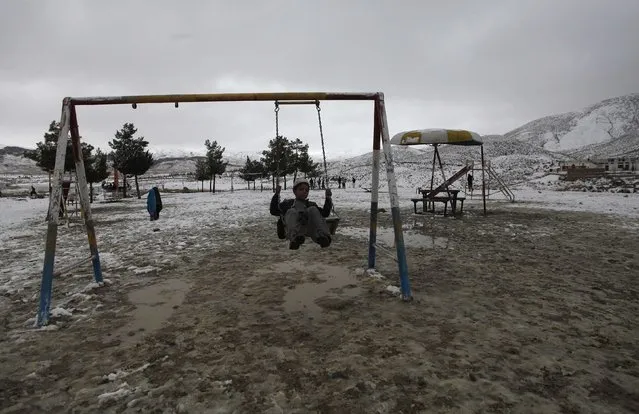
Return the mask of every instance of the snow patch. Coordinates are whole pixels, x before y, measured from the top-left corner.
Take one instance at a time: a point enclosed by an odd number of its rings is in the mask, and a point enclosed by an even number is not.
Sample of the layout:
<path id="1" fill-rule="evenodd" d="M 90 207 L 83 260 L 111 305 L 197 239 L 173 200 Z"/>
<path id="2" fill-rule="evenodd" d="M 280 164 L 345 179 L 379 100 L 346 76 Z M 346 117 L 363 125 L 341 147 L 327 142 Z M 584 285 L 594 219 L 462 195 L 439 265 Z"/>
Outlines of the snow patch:
<path id="1" fill-rule="evenodd" d="M 99 406 L 103 406 L 112 402 L 119 401 L 132 394 L 135 390 L 130 387 L 128 383 L 124 382 L 124 383 L 120 384 L 119 388 L 114 391 L 101 394 L 97 397 Z"/>
<path id="2" fill-rule="evenodd" d="M 385 276 L 384 276 L 376 270 L 374 269 L 365 269 L 363 272 L 364 275 L 374 279 L 379 280 L 385 279 Z"/>
<path id="3" fill-rule="evenodd" d="M 54 307 L 50 312 L 50 316 L 51 318 L 70 317 L 72 316 L 72 312 L 68 310 L 61 307 Z"/>
<path id="4" fill-rule="evenodd" d="M 551 151 L 565 151 L 579 148 L 588 145 L 600 143 L 610 140 L 611 136 L 605 131 L 611 126 L 607 124 L 607 118 L 601 118 L 604 116 L 608 116 L 596 111 L 578 120 L 576 125 L 568 132 L 562 136 L 559 142 L 550 141 L 545 144 L 544 148 Z"/>
<path id="5" fill-rule="evenodd" d="M 386 287 L 386 291 L 392 294 L 397 296 L 401 294 L 401 290 L 400 287 L 391 285 L 389 285 Z"/>

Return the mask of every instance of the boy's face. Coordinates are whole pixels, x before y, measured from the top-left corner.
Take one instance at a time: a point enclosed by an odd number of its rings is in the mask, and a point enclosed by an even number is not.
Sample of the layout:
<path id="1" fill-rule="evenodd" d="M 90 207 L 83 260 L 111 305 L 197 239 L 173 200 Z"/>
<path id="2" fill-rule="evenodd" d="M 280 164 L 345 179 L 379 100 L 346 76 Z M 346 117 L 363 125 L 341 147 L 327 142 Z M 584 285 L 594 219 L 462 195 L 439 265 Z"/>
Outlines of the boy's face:
<path id="1" fill-rule="evenodd" d="M 296 198 L 305 200 L 308 196 L 309 192 L 309 187 L 307 184 L 303 183 L 297 186 L 293 191 Z"/>

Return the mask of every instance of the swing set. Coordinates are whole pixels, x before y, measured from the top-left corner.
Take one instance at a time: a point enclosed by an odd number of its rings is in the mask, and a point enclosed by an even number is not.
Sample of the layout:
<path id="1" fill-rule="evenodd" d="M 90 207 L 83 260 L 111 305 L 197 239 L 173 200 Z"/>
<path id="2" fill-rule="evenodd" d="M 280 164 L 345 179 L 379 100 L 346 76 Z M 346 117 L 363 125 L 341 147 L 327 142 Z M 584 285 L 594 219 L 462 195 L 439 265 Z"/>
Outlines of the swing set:
<path id="1" fill-rule="evenodd" d="M 283 137 L 279 132 L 279 117 L 280 105 L 302 105 L 315 104 L 318 117 L 319 131 L 322 149 L 323 164 L 324 170 L 324 175 L 326 182 L 326 188 L 329 189 L 329 184 L 330 182 L 327 169 L 327 161 L 325 151 L 325 143 L 324 139 L 321 113 L 320 100 L 285 101 L 275 100 L 275 117 L 276 139 L 282 139 Z M 334 216 L 330 216 L 325 219 L 331 234 L 335 234 L 340 221 L 340 218 L 335 209 L 332 202 L 331 211 Z M 280 167 L 281 167 L 282 149 L 278 144 L 278 148 L 276 164 L 276 186 L 278 186 L 281 172 Z M 283 217 L 278 218 L 278 226 L 283 226 Z M 278 195 L 278 204 L 280 203 L 279 194 Z"/>
<path id="2" fill-rule="evenodd" d="M 368 270 L 374 270 L 376 264 L 379 180 L 381 151 L 383 148 L 386 165 L 388 188 L 395 240 L 396 256 L 399 273 L 401 297 L 403 301 L 411 301 L 412 295 L 409 280 L 399 203 L 385 103 L 384 94 L 380 92 L 358 93 L 330 92 L 285 92 L 281 93 L 236 93 L 122 96 L 98 97 L 67 97 L 62 100 L 61 127 L 57 143 L 48 218 L 39 303 L 36 325 L 43 326 L 49 322 L 53 280 L 56 276 L 88 262 L 92 263 L 94 280 L 100 287 L 104 284 L 94 222 L 91 207 L 85 168 L 82 154 L 76 107 L 81 106 L 114 105 L 131 105 L 134 109 L 140 104 L 148 104 L 173 103 L 177 109 L 180 103 L 214 102 L 265 101 L 276 101 L 276 109 L 285 102 L 298 103 L 306 101 L 316 104 L 320 126 L 325 174 L 327 172 L 323 133 L 321 129 L 321 121 L 319 101 L 374 101 L 373 128 L 373 154 L 369 241 L 368 246 Z M 55 270 L 55 258 L 59 221 L 59 212 L 62 193 L 65 158 L 69 139 L 71 143 L 81 208 L 87 233 L 90 255 Z M 279 124 L 276 133 L 279 135 Z"/>

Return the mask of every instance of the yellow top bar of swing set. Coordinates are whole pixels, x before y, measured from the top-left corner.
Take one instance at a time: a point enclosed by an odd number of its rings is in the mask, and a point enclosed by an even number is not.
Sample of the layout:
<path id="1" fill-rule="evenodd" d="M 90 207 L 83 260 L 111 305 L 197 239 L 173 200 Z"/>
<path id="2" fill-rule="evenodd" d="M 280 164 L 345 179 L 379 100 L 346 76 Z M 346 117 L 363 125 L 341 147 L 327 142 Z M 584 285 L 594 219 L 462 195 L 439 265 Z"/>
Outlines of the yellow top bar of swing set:
<path id="1" fill-rule="evenodd" d="M 114 96 L 96 97 L 69 97 L 65 98 L 64 102 L 72 105 L 106 105 L 129 104 L 174 103 L 186 102 L 222 102 L 245 101 L 291 101 L 340 100 L 344 101 L 351 100 L 374 100 L 383 98 L 383 92 L 364 92 L 360 93 L 352 92 L 267 92 L 263 93 L 231 93 L 197 94 L 151 95 Z"/>

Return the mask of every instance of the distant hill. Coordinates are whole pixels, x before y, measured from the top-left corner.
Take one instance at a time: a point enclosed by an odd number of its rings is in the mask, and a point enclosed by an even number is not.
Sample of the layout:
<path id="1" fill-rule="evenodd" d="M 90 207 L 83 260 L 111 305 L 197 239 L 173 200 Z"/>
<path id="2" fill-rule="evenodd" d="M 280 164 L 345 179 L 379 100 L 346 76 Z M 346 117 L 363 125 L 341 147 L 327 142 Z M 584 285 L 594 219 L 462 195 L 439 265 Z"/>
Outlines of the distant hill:
<path id="1" fill-rule="evenodd" d="M 603 158 L 618 157 L 639 157 L 639 132 L 633 132 L 614 139 L 600 143 L 588 145 L 579 149 L 570 152 L 571 156 L 581 159 Z"/>
<path id="2" fill-rule="evenodd" d="M 503 135 L 505 138 L 528 142 L 550 151 L 570 154 L 590 145 L 612 143 L 619 138 L 639 136 L 639 92 L 605 100 L 578 111 L 544 117 L 530 122 Z M 626 152 L 621 146 L 617 143 L 617 151 Z M 606 152 L 605 145 L 598 147 L 591 147 L 591 149 L 598 148 Z M 632 140 L 625 140 L 631 147 L 635 145 Z"/>
<path id="3" fill-rule="evenodd" d="M 556 166 L 560 160 L 578 160 L 592 158 L 605 158 L 622 155 L 639 155 L 639 93 L 607 99 L 578 111 L 548 116 L 529 122 L 503 135 L 483 136 L 485 155 L 506 182 L 520 182 L 544 173 L 551 166 Z M 433 152 L 431 147 L 404 147 L 394 146 L 393 151 L 397 175 L 410 185 L 430 179 L 429 170 Z M 158 148 L 151 148 L 157 161 L 150 171 L 151 174 L 179 174 L 194 171 L 197 160 L 205 155 L 203 150 L 181 150 Z M 354 176 L 364 185 L 370 185 L 370 171 L 372 163 L 372 151 L 353 157 L 329 162 L 329 173 L 333 175 Z M 21 157 L 26 148 L 0 146 L 0 174 L 36 175 L 42 173 L 31 160 Z M 454 146 L 442 146 L 440 150 L 445 167 L 449 172 L 458 168 L 468 160 L 479 160 L 479 149 Z M 247 156 L 259 160 L 261 153 L 257 151 L 244 153 L 226 153 L 226 158 L 232 168 L 238 168 L 244 165 Z"/>
<path id="4" fill-rule="evenodd" d="M 5 155 L 22 156 L 24 152 L 26 149 L 21 147 L 15 146 L 0 146 L 0 157 L 4 156 Z"/>
<path id="5" fill-rule="evenodd" d="M 24 152 L 26 149 L 21 147 L 13 146 L 0 146 L 0 174 L 29 175 L 37 175 L 43 172 L 37 167 L 35 162 L 29 159 L 23 157 Z"/>
<path id="6" fill-rule="evenodd" d="M 505 182 L 511 184 L 529 180 L 545 174 L 550 167 L 557 166 L 559 161 L 568 160 L 574 161 L 598 158 L 639 155 L 639 94 L 635 93 L 602 101 L 579 111 L 549 116 L 530 122 L 503 135 L 482 136 L 486 158 Z M 430 181 L 430 169 L 433 153 L 432 146 L 401 147 L 396 145 L 393 149 L 395 165 L 395 172 L 399 182 L 411 188 Z M 331 164 L 330 174 L 357 178 L 363 186 L 371 186 L 370 174 L 372 162 L 372 152 Z M 479 163 L 479 149 L 470 147 L 440 146 L 440 152 L 445 172 L 448 176 L 463 166 L 468 159 Z M 384 173 L 382 169 L 381 186 L 385 185 Z"/>

